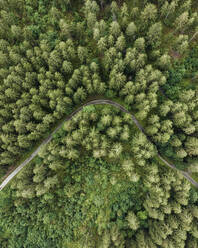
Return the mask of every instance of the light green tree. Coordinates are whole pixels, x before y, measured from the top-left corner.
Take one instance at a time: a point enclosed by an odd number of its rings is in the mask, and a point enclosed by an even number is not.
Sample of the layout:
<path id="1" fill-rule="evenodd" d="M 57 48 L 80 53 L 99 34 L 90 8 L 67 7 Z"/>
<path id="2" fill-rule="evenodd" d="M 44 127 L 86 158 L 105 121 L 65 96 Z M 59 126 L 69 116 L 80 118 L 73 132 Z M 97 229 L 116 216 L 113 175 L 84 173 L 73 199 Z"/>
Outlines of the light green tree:
<path id="1" fill-rule="evenodd" d="M 119 23 L 117 21 L 113 21 L 110 26 L 110 34 L 116 37 L 117 37 L 120 35 L 120 31 L 121 32 Z"/>
<path id="2" fill-rule="evenodd" d="M 162 29 L 162 24 L 160 22 L 156 22 L 158 23 L 155 23 L 151 26 L 150 27 L 147 33 L 147 40 L 148 44 L 150 44 L 151 45 L 153 49 L 155 49 L 159 47 L 161 43 Z"/>
<path id="3" fill-rule="evenodd" d="M 131 38 L 132 39 L 134 39 L 136 35 L 137 29 L 137 28 L 134 22 L 130 22 L 127 27 L 126 30 L 126 32 L 127 36 Z"/>
<path id="4" fill-rule="evenodd" d="M 198 139 L 195 137 L 188 137 L 186 142 L 185 143 L 185 147 L 187 152 L 190 156 L 194 156 L 198 155 Z"/>
<path id="5" fill-rule="evenodd" d="M 130 211 L 127 216 L 126 219 L 128 222 L 129 227 L 133 230 L 137 230 L 139 227 L 139 221 L 137 217 L 134 213 L 135 212 Z"/>

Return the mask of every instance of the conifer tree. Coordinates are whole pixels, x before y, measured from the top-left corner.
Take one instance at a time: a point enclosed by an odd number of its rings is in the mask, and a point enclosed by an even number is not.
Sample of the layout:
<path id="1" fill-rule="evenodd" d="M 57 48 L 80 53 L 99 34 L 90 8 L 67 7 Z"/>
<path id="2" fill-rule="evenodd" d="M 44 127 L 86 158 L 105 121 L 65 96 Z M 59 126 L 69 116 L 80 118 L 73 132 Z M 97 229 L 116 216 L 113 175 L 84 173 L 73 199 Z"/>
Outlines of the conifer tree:
<path id="1" fill-rule="evenodd" d="M 153 49 L 155 49 L 159 47 L 161 42 L 162 29 L 162 25 L 159 21 L 158 23 L 153 24 L 149 29 L 147 33 L 148 44 L 150 44 L 151 45 Z"/>
<path id="2" fill-rule="evenodd" d="M 127 27 L 126 32 L 127 36 L 131 37 L 130 38 L 130 39 L 134 39 L 137 31 L 137 28 L 134 22 L 130 22 Z"/>
<path id="3" fill-rule="evenodd" d="M 136 216 L 133 212 L 129 212 L 126 218 L 128 222 L 129 227 L 133 230 L 137 230 L 139 227 L 139 222 Z"/>

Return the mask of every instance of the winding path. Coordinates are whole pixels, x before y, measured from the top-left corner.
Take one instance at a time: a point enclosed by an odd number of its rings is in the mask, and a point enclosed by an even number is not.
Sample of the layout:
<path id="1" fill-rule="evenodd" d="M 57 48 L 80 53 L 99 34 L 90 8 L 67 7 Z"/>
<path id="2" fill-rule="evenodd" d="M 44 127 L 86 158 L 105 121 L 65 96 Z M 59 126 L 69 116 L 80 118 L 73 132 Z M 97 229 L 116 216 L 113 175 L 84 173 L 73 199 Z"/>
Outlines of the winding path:
<path id="1" fill-rule="evenodd" d="M 106 104 L 111 105 L 117 108 L 126 113 L 130 114 L 131 117 L 133 121 L 140 131 L 144 133 L 147 137 L 150 142 L 153 143 L 150 139 L 146 134 L 144 129 L 140 123 L 138 121 L 133 114 L 132 114 L 120 104 L 115 102 L 111 100 L 101 99 L 97 99 L 99 100 L 93 100 L 88 102 L 84 104 L 74 111 L 62 121 L 56 129 L 47 137 L 31 155 L 23 162 L 1 183 L 0 187 L 0 191 L 8 184 L 17 173 L 35 157 L 43 146 L 47 144 L 52 140 L 53 136 L 62 126 L 64 122 L 69 120 L 86 106 L 96 104 Z M 196 187 L 198 188 L 198 184 L 188 173 L 184 171 L 180 171 L 186 179 Z M 179 170 L 174 166 L 176 165 L 171 164 L 162 157 L 159 152 L 157 154 L 160 160 L 164 163 L 171 168 L 175 170 Z"/>

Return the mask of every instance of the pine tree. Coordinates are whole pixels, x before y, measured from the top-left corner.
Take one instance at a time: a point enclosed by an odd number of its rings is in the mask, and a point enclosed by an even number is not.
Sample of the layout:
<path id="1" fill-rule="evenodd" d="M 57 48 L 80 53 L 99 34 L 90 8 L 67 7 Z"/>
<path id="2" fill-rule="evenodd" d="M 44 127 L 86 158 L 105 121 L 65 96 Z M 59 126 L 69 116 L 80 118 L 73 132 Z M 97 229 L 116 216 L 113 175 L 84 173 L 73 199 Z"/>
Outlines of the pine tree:
<path id="1" fill-rule="evenodd" d="M 175 12 L 176 8 L 178 4 L 178 0 L 175 0 L 169 3 L 168 1 L 165 1 L 165 2 L 160 9 L 161 13 L 161 14 L 165 19 L 165 20 L 167 19 L 169 15 L 173 15 Z"/>
<path id="2" fill-rule="evenodd" d="M 136 39 L 134 45 L 135 48 L 137 48 L 138 52 L 144 52 L 145 48 L 145 40 L 142 36 L 141 38 Z"/>
<path id="3" fill-rule="evenodd" d="M 11 28 L 11 33 L 13 37 L 14 40 L 20 41 L 20 40 L 22 37 L 22 31 L 20 27 L 21 26 L 12 25 Z"/>
<path id="4" fill-rule="evenodd" d="M 71 29 L 71 28 L 69 24 L 63 19 L 60 19 L 59 24 L 59 26 L 61 30 L 61 34 L 65 36 L 65 38 L 69 38 L 71 34 L 70 35 Z"/>
<path id="5" fill-rule="evenodd" d="M 159 47 L 161 43 L 162 28 L 162 24 L 159 22 L 154 24 L 149 28 L 149 29 L 147 33 L 147 37 L 148 43 L 149 44 L 151 45 L 153 49 L 155 49 Z"/>
<path id="6" fill-rule="evenodd" d="M 191 212 L 193 216 L 193 217 L 198 218 L 198 206 L 192 206 L 191 208 Z"/>
<path id="7" fill-rule="evenodd" d="M 137 232 L 136 237 L 137 244 L 137 248 L 147 248 L 148 246 L 148 242 L 146 238 L 146 233 L 142 230 L 141 230 Z M 153 248 L 152 245 L 151 247 Z"/>
<path id="8" fill-rule="evenodd" d="M 121 144 L 117 142 L 118 143 L 115 143 L 113 144 L 111 149 L 109 153 L 109 156 L 110 158 L 119 157 L 122 152 L 123 148 Z"/>
<path id="9" fill-rule="evenodd" d="M 128 24 L 126 31 L 127 36 L 131 37 L 130 38 L 130 39 L 134 39 L 136 35 L 137 29 L 137 28 L 134 22 L 132 22 Z"/>
<path id="10" fill-rule="evenodd" d="M 175 39 L 174 46 L 175 50 L 176 50 L 182 55 L 187 51 L 188 47 L 188 35 L 186 35 L 180 34 L 176 40 Z"/>
<path id="11" fill-rule="evenodd" d="M 125 39 L 123 35 L 119 36 L 117 40 L 115 45 L 118 50 L 123 51 L 125 48 L 126 44 Z"/>
<path id="12" fill-rule="evenodd" d="M 111 127 L 107 129 L 107 133 L 109 137 L 114 139 L 117 135 L 117 132 L 115 128 L 114 128 Z"/>
<path id="13" fill-rule="evenodd" d="M 179 16 L 176 19 L 174 23 L 175 31 L 175 32 L 180 31 L 180 32 L 184 32 L 185 28 L 186 30 L 189 24 L 189 13 L 186 11 L 184 12 Z"/>
<path id="14" fill-rule="evenodd" d="M 188 137 L 186 142 L 185 143 L 185 147 L 187 152 L 190 156 L 194 156 L 198 155 L 198 139 L 195 137 Z"/>
<path id="15" fill-rule="evenodd" d="M 117 1 L 112 1 L 111 6 L 111 12 L 117 15 L 119 12 L 119 8 L 116 2 Z"/>
<path id="16" fill-rule="evenodd" d="M 129 15 L 128 8 L 126 3 L 122 3 L 124 4 L 122 5 L 120 15 L 121 19 L 121 23 L 122 27 L 126 27 L 128 23 L 129 19 Z"/>
<path id="17" fill-rule="evenodd" d="M 123 131 L 120 136 L 121 140 L 125 141 L 129 140 L 130 134 L 129 130 L 127 129 L 123 130 Z"/>
<path id="18" fill-rule="evenodd" d="M 126 76 L 121 72 L 119 72 L 113 69 L 110 74 L 110 80 L 109 85 L 111 89 L 115 89 L 117 90 L 121 89 L 121 87 L 125 84 L 126 80 Z"/>
<path id="19" fill-rule="evenodd" d="M 112 120 L 112 116 L 110 115 L 105 115 L 103 116 L 102 116 L 101 120 L 102 124 L 106 126 L 110 126 Z"/>
<path id="20" fill-rule="evenodd" d="M 171 60 L 170 56 L 167 54 L 162 55 L 158 60 L 158 64 L 159 66 L 162 70 L 168 70 L 170 68 Z"/>
<path id="21" fill-rule="evenodd" d="M 79 87 L 75 93 L 74 94 L 73 99 L 74 97 L 74 102 L 77 103 L 79 103 L 85 100 L 87 95 L 86 91 L 83 87 Z"/>
<path id="22" fill-rule="evenodd" d="M 96 2 L 97 1 L 93 1 L 87 0 L 85 3 L 84 8 L 83 8 L 85 16 L 87 16 L 90 12 L 94 13 L 98 13 L 99 9 L 99 7 Z"/>
<path id="23" fill-rule="evenodd" d="M 102 236 L 101 246 L 100 244 L 99 248 L 109 248 L 109 247 L 111 243 L 111 239 L 110 235 L 108 231 L 105 231 Z"/>
<path id="24" fill-rule="evenodd" d="M 133 230 L 137 230 L 139 227 L 139 223 L 138 219 L 134 213 L 130 211 L 129 213 L 128 211 L 128 214 L 126 218 L 126 219 L 128 222 L 129 227 Z"/>
<path id="25" fill-rule="evenodd" d="M 26 149 L 30 147 L 31 146 L 31 142 L 28 138 L 27 136 L 23 135 L 18 135 L 18 138 L 17 138 L 19 146 L 22 148 L 25 148 Z"/>
<path id="26" fill-rule="evenodd" d="M 98 40 L 97 45 L 97 46 L 100 52 L 104 52 L 107 48 L 107 44 L 106 37 L 102 37 Z"/>
<path id="27" fill-rule="evenodd" d="M 68 74 L 71 73 L 72 73 L 73 69 L 72 63 L 68 61 L 64 60 L 66 61 L 63 61 L 62 68 L 64 72 Z"/>
<path id="28" fill-rule="evenodd" d="M 145 7 L 143 11 L 141 12 L 140 19 L 144 26 L 145 27 L 146 27 L 151 24 L 156 20 L 157 16 L 157 9 L 155 5 L 150 3 L 148 3 Z"/>
<path id="29" fill-rule="evenodd" d="M 48 191 L 48 189 L 44 187 L 43 183 L 39 184 L 37 184 L 36 187 L 36 195 L 39 196 L 43 195 L 44 194 Z"/>
<path id="30" fill-rule="evenodd" d="M 119 36 L 121 31 L 120 28 L 120 27 L 117 21 L 113 21 L 110 26 L 110 34 L 116 37 L 118 37 Z"/>
<path id="31" fill-rule="evenodd" d="M 75 160 L 79 158 L 79 152 L 75 149 L 71 148 L 73 149 L 68 150 L 67 155 L 68 158 L 72 160 Z"/>
<path id="32" fill-rule="evenodd" d="M 49 189 L 54 187 L 54 186 L 58 184 L 58 179 L 57 175 L 56 175 L 52 177 L 48 177 L 44 182 L 44 186 L 49 190 Z"/>

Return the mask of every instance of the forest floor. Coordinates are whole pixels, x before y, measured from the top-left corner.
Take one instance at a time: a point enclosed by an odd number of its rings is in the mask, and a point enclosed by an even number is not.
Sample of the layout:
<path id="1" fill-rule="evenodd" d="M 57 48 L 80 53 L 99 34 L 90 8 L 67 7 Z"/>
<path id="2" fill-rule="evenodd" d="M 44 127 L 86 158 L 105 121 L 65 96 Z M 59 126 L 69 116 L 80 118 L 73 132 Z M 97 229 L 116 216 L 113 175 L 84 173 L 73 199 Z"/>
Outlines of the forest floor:
<path id="1" fill-rule="evenodd" d="M 132 114 L 122 105 L 116 101 L 107 99 L 101 99 L 98 97 L 93 98 L 88 99 L 85 103 L 80 106 L 76 107 L 76 109 L 70 114 L 61 121 L 59 122 L 57 126 L 47 137 L 45 136 L 44 140 L 36 147 L 32 148 L 32 153 L 28 152 L 29 156 L 27 154 L 25 155 L 26 159 L 17 166 L 14 170 L 9 170 L 9 176 L 7 172 L 7 176 L 0 186 L 0 192 L 14 177 L 14 176 L 32 160 L 36 157 L 42 147 L 47 144 L 52 140 L 53 136 L 62 126 L 64 122 L 69 120 L 74 116 L 86 106 L 92 105 L 95 104 L 108 104 L 120 109 L 122 111 L 131 115 L 132 120 L 135 124 L 137 128 L 147 136 L 145 131 L 143 127 L 133 114 Z M 175 165 L 168 162 L 167 160 L 163 158 L 159 152 L 158 151 L 157 155 L 159 159 L 169 167 L 176 170 L 181 172 L 186 179 L 197 188 L 198 188 L 198 183 L 191 177 L 189 173 L 181 170 L 178 170 Z M 147 137 L 150 142 L 152 143 L 152 141 Z"/>

